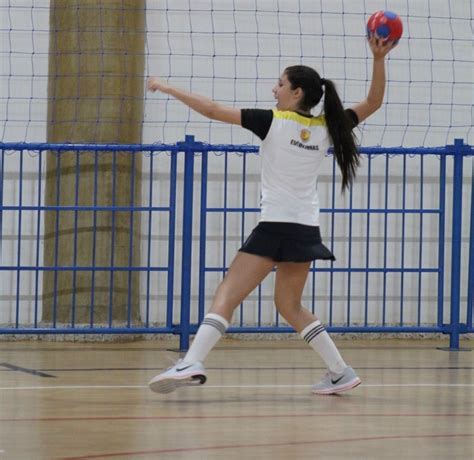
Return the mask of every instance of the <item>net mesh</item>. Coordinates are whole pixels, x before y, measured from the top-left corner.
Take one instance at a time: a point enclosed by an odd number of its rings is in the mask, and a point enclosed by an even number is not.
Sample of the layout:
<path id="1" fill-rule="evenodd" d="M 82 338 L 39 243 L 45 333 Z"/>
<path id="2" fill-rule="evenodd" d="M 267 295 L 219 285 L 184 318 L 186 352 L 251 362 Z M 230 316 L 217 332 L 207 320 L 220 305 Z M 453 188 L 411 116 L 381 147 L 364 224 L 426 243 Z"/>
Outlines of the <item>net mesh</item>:
<path id="1" fill-rule="evenodd" d="M 283 69 L 289 65 L 302 63 L 314 67 L 325 77 L 334 80 L 346 107 L 363 99 L 370 83 L 371 55 L 365 40 L 365 23 L 372 12 L 379 9 L 395 10 L 404 22 L 404 34 L 399 46 L 389 55 L 387 66 L 387 89 L 383 107 L 360 127 L 358 136 L 362 145 L 407 146 L 430 146 L 451 143 L 456 136 L 472 144 L 472 12 L 469 0 L 420 0 L 416 1 L 326 0 L 148 0 L 146 8 L 146 74 L 164 77 L 177 86 L 206 95 L 220 102 L 238 107 L 271 108 L 274 104 L 271 89 Z M 50 1 L 44 0 L 0 0 L 0 135 L 3 142 L 18 141 L 41 142 L 46 140 Z M 256 143 L 254 136 L 237 127 L 211 122 L 164 95 L 147 93 L 145 104 L 143 142 L 173 142 L 183 139 L 185 134 L 193 134 L 200 140 L 216 143 Z M 104 8 L 121 8 L 127 15 L 127 8 L 122 1 L 103 2 Z M 82 2 L 74 0 L 72 9 Z M 71 90 L 71 99 L 77 96 Z"/>

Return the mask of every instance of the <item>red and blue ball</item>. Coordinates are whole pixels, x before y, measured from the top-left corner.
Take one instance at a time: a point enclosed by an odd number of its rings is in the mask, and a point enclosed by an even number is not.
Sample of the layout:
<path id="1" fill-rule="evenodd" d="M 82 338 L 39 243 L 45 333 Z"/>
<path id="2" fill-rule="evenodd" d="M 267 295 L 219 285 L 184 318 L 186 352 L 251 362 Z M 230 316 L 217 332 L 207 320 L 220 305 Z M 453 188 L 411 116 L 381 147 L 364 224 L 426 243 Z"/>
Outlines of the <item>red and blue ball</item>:
<path id="1" fill-rule="evenodd" d="M 403 31 L 403 25 L 401 19 L 396 13 L 389 11 L 384 11 L 377 11 L 371 15 L 367 23 L 367 34 L 370 39 L 374 34 L 375 37 L 384 41 L 389 41 L 397 43 L 402 35 Z"/>

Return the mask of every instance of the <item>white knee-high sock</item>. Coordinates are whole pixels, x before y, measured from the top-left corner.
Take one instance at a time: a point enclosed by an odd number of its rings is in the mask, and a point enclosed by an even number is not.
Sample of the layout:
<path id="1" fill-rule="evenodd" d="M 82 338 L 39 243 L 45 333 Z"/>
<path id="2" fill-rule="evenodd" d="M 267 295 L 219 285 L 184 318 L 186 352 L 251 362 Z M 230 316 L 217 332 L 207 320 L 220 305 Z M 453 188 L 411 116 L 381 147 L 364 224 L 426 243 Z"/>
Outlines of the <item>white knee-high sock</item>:
<path id="1" fill-rule="evenodd" d="M 347 366 L 339 352 L 335 344 L 319 320 L 317 320 L 307 326 L 301 331 L 300 335 L 321 357 L 331 372 L 339 374 L 342 373 Z"/>
<path id="2" fill-rule="evenodd" d="M 190 363 L 200 362 L 204 361 L 210 351 L 214 347 L 225 332 L 229 325 L 226 319 L 219 315 L 212 313 L 208 313 L 203 320 L 189 349 L 183 360 Z"/>

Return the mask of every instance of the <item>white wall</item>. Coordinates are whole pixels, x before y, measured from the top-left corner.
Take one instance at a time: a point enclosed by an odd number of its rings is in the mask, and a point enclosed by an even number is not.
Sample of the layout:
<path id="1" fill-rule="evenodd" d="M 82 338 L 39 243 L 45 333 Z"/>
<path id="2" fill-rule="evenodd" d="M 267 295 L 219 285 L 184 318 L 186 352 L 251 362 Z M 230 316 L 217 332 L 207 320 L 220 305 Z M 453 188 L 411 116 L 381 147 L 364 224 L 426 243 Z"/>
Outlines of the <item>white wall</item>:
<path id="1" fill-rule="evenodd" d="M 254 0 L 192 0 L 149 0 L 147 6 L 147 75 L 159 75 L 184 88 L 203 93 L 221 102 L 242 107 L 273 107 L 271 88 L 284 67 L 297 62 L 313 66 L 324 76 L 336 81 L 345 104 L 349 106 L 365 97 L 369 82 L 371 61 L 364 37 L 366 20 L 370 13 L 381 8 L 381 2 L 372 1 Z M 472 144 L 472 83 L 470 4 L 469 0 L 418 0 L 410 1 L 384 1 L 382 7 L 398 12 L 404 20 L 404 37 L 387 61 L 388 83 L 384 106 L 359 129 L 358 134 L 362 145 L 405 146 L 442 146 L 459 136 Z M 44 142 L 46 130 L 48 27 L 49 2 L 45 0 L 0 1 L 0 133 L 4 142 L 21 141 Z M 147 93 L 146 98 L 143 143 L 162 142 L 172 143 L 184 139 L 185 134 L 194 134 L 198 140 L 216 143 L 257 143 L 257 138 L 241 128 L 210 122 L 165 96 Z M 17 265 L 18 213 L 3 212 L 1 265 Z M 0 288 L 0 323 L 14 321 L 16 307 L 17 273 L 2 272 Z M 20 296 L 21 323 L 30 323 L 33 319 L 35 290 L 41 293 L 41 275 L 37 284 L 32 271 L 21 274 Z M 36 264 L 37 215 L 24 212 L 22 218 L 21 263 Z M 4 159 L 3 205 L 18 203 L 19 155 L 9 153 Z M 36 156 L 24 155 L 23 203 L 37 203 L 38 169 L 45 169 Z M 167 219 L 154 219 L 152 234 L 152 264 L 165 265 L 167 255 Z M 423 206 L 437 207 L 438 158 L 428 156 L 424 162 L 425 186 Z M 156 158 L 153 174 L 155 200 L 166 203 L 169 187 L 168 178 L 169 158 L 160 153 Z M 437 264 L 437 224 L 429 215 L 424 218 L 423 247 L 423 266 Z M 152 278 L 152 303 L 151 320 L 163 322 L 166 297 L 166 275 L 156 273 Z M 365 266 L 367 228 L 365 215 L 354 217 L 352 260 Z M 382 207 L 385 194 L 385 159 L 381 157 L 372 161 L 372 206 Z M 405 266 L 417 267 L 419 242 L 418 218 L 407 217 Z M 436 277 L 424 274 L 422 282 L 423 322 L 435 321 Z M 222 263 L 222 219 L 213 218 L 208 226 L 209 264 Z M 344 268 L 348 263 L 348 217 L 338 216 L 335 223 L 337 265 Z M 376 215 L 370 223 L 370 265 L 383 265 L 382 222 Z M 401 220 L 397 217 L 389 220 L 388 266 L 401 263 Z M 463 209 L 463 264 L 467 264 L 468 227 L 470 211 L 471 158 L 466 161 Z M 348 275 L 337 274 L 334 278 L 335 322 L 343 321 L 347 302 Z M 407 207 L 419 207 L 419 157 L 408 160 Z M 390 159 L 389 206 L 401 206 L 401 157 Z M 353 322 L 363 319 L 365 276 L 351 275 Z M 406 276 L 404 303 L 407 321 L 416 321 L 418 277 Z M 222 156 L 211 160 L 210 200 L 223 197 Z M 400 301 L 400 277 L 390 275 L 387 294 L 391 308 L 387 321 L 397 321 Z M 326 321 L 330 281 L 325 274 L 317 274 L 317 310 Z M 258 206 L 258 158 L 251 155 L 246 203 Z M 369 282 L 371 320 L 378 321 L 382 282 L 379 275 L 370 275 Z M 321 203 L 330 208 L 332 196 L 332 164 L 328 160 L 320 180 Z M 354 194 L 354 207 L 367 207 L 366 164 L 361 168 Z M 227 264 L 240 243 L 240 222 L 236 218 L 228 225 Z M 240 197 L 241 159 L 230 160 L 230 196 Z M 178 194 L 177 242 L 175 292 L 179 306 L 180 264 L 181 198 Z M 271 276 L 263 287 L 266 322 L 273 318 Z M 148 163 L 144 161 L 143 203 L 147 203 L 150 174 Z M 210 275 L 206 295 L 210 298 L 219 278 Z M 321 227 L 327 242 L 332 230 L 331 221 L 327 218 Z M 250 318 L 255 317 L 253 295 L 244 309 Z M 313 297 L 311 277 L 305 292 L 306 303 Z M 147 220 L 143 219 L 143 241 L 148 238 Z M 451 230 L 447 225 L 446 243 L 449 255 Z M 180 160 L 178 190 L 182 190 L 182 164 Z M 337 206 L 347 205 L 347 201 L 337 195 Z M 257 220 L 246 221 L 246 234 Z M 143 262 L 146 262 L 147 244 L 143 243 Z M 445 296 L 449 296 L 449 276 L 448 272 Z M 463 272 L 463 285 L 467 287 L 467 274 Z M 197 261 L 196 245 L 192 260 Z M 197 273 L 192 282 L 197 287 Z M 448 207 L 451 196 L 448 185 Z M 196 218 L 195 236 L 199 230 Z"/>

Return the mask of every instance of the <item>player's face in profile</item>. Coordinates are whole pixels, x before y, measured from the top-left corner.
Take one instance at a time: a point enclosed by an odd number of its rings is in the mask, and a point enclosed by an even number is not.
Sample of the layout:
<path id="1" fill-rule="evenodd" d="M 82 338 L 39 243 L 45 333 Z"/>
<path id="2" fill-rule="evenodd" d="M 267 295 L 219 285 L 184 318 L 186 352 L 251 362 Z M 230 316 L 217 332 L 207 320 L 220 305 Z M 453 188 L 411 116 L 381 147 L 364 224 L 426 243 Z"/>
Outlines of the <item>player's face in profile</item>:
<path id="1" fill-rule="evenodd" d="M 273 94 L 276 101 L 276 108 L 279 110 L 295 110 L 295 90 L 291 89 L 291 85 L 285 73 L 283 73 L 278 80 L 276 84 L 273 89 Z"/>

